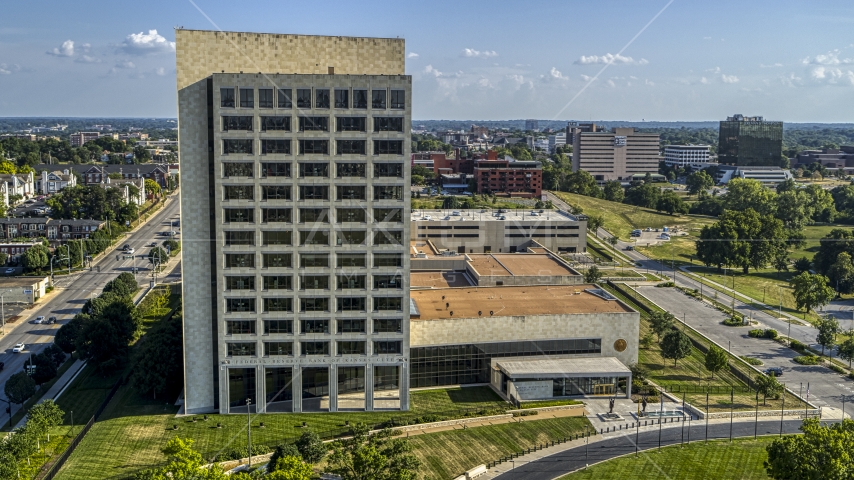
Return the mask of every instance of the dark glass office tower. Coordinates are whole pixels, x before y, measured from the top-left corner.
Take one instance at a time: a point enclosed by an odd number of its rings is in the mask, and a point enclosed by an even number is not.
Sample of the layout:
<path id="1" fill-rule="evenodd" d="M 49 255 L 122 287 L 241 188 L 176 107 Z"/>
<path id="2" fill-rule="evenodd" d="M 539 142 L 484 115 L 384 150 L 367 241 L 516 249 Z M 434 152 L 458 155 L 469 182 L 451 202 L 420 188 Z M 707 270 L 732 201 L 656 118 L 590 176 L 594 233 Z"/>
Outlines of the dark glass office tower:
<path id="1" fill-rule="evenodd" d="M 781 166 L 783 123 L 776 121 L 766 121 L 761 117 L 745 117 L 739 114 L 720 122 L 719 137 L 718 159 L 721 164 L 741 166 Z"/>

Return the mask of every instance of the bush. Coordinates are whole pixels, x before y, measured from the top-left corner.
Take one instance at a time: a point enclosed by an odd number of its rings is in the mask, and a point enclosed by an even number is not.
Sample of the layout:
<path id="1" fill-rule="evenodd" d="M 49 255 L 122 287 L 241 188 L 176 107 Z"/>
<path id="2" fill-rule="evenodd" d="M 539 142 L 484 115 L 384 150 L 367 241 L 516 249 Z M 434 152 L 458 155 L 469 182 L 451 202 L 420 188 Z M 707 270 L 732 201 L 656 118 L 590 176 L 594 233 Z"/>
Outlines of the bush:
<path id="1" fill-rule="evenodd" d="M 675 286 L 674 282 L 670 281 L 666 282 L 663 282 L 656 285 L 656 287 L 673 287 Z"/>
<path id="2" fill-rule="evenodd" d="M 238 460 L 242 458 L 246 458 L 248 455 L 248 449 L 246 445 L 242 447 L 237 447 L 221 452 L 215 456 L 213 460 L 217 462 L 232 460 Z M 261 455 L 273 452 L 274 449 L 264 444 L 255 444 L 253 441 L 252 448 L 252 452 L 253 456 L 257 455 Z"/>
<path id="3" fill-rule="evenodd" d="M 512 416 L 517 417 L 523 417 L 527 416 L 538 415 L 539 412 L 535 410 L 526 410 L 528 411 L 517 412 L 513 412 Z"/>
<path id="4" fill-rule="evenodd" d="M 763 334 L 764 338 L 775 339 L 778 337 L 778 333 L 776 330 L 772 329 L 766 329 Z"/>
<path id="5" fill-rule="evenodd" d="M 736 327 L 734 326 L 743 326 L 743 321 L 741 317 L 736 316 L 732 316 L 720 322 L 724 325 Z"/>
<path id="6" fill-rule="evenodd" d="M 848 372 L 843 368 L 835 364 L 830 364 L 830 368 L 834 371 L 840 374 L 844 374 Z"/>
<path id="7" fill-rule="evenodd" d="M 803 365 L 818 365 L 820 360 L 819 357 L 812 355 L 804 355 L 802 356 L 797 356 L 792 359 L 797 363 Z"/>
<path id="8" fill-rule="evenodd" d="M 763 362 L 757 358 L 745 356 L 741 356 L 740 358 L 744 360 L 747 363 L 754 366 L 759 366 L 763 365 Z"/>
<path id="9" fill-rule="evenodd" d="M 806 351 L 806 346 L 802 343 L 796 340 L 792 339 L 791 341 L 790 339 L 790 348 L 798 352 L 803 353 Z"/>
<path id="10" fill-rule="evenodd" d="M 765 332 L 761 329 L 751 329 L 748 333 L 749 337 L 754 338 L 760 338 L 764 337 Z"/>

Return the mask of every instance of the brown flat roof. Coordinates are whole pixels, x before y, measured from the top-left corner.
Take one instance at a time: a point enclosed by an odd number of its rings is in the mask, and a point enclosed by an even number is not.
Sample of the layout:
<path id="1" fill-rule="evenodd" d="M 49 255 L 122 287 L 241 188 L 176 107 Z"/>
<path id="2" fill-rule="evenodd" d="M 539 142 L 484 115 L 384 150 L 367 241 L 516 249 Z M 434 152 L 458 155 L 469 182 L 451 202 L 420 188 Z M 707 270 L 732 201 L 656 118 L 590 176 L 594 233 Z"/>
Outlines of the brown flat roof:
<path id="1" fill-rule="evenodd" d="M 469 255 L 470 261 L 468 262 L 480 276 L 512 276 L 511 272 L 509 271 L 497 261 L 495 259 L 492 255 Z"/>
<path id="2" fill-rule="evenodd" d="M 554 276 L 577 275 L 579 274 L 573 271 L 551 256 L 547 254 L 503 254 L 493 255 L 493 257 L 515 276 Z"/>
<path id="3" fill-rule="evenodd" d="M 419 309 L 420 317 L 413 320 L 428 320 L 454 318 L 477 318 L 479 310 L 484 316 L 489 316 L 489 311 L 493 311 L 493 316 L 599 313 L 621 313 L 634 311 L 617 301 L 608 301 L 583 290 L 597 288 L 593 285 L 574 285 L 570 286 L 536 286 L 474 287 L 420 290 L 413 290 L 409 293 Z M 445 303 L 449 304 L 446 309 Z"/>
<path id="4" fill-rule="evenodd" d="M 438 288 L 461 287 L 471 286 L 471 283 L 465 278 L 464 272 L 454 271 L 425 271 L 421 272 L 410 272 L 410 286 L 413 288 L 421 287 Z"/>

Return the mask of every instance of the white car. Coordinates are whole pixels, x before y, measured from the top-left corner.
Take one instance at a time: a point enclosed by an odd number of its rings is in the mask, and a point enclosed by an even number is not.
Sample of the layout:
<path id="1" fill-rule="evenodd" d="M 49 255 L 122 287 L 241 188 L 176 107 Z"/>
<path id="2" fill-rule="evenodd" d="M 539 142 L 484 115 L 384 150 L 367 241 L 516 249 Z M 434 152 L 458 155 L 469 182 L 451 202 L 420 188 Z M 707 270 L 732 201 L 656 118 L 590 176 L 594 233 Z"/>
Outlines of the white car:
<path id="1" fill-rule="evenodd" d="M 38 316 L 31 322 L 34 324 L 40 324 L 44 323 L 45 319 L 45 317 L 43 316 Z"/>
<path id="2" fill-rule="evenodd" d="M 26 348 L 25 344 L 21 343 L 17 343 L 19 344 L 15 344 L 12 350 L 13 353 L 20 353 L 24 352 Z"/>

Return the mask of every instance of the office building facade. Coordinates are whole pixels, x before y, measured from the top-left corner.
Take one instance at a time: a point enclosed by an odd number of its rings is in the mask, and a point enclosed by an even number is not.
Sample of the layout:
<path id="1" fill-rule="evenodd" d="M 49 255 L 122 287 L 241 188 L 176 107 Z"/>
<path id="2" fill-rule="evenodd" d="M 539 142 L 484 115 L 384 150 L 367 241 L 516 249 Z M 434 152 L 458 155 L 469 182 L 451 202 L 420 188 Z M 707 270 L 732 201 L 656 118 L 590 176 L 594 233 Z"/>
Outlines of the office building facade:
<path id="1" fill-rule="evenodd" d="M 748 117 L 737 114 L 720 122 L 718 156 L 719 163 L 724 165 L 745 166 L 769 166 L 780 167 L 782 155 L 783 122 L 777 121 L 766 121 L 762 116 Z"/>
<path id="2" fill-rule="evenodd" d="M 525 122 L 525 130 L 528 131 L 538 131 L 539 129 L 539 124 L 538 120 L 534 119 L 526 119 Z"/>
<path id="3" fill-rule="evenodd" d="M 616 180 L 626 183 L 630 182 L 635 175 L 644 175 L 648 173 L 657 174 L 660 160 L 659 149 L 659 134 L 638 133 L 632 128 L 615 128 L 610 132 L 598 132 L 580 133 L 575 136 L 572 161 L 573 171 L 584 170 L 591 174 L 599 183 Z"/>
<path id="4" fill-rule="evenodd" d="M 182 30 L 176 30 L 180 149 L 182 153 L 183 287 L 184 300 L 185 411 L 232 413 L 251 412 L 336 411 L 340 408 L 363 410 L 408 408 L 409 301 L 407 241 L 409 237 L 411 78 L 404 74 L 404 40 L 392 39 L 308 36 Z"/>
<path id="5" fill-rule="evenodd" d="M 710 153 L 710 147 L 707 145 L 666 145 L 664 151 L 664 162 L 669 167 L 700 169 L 707 168 L 713 164 Z"/>

